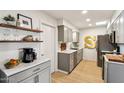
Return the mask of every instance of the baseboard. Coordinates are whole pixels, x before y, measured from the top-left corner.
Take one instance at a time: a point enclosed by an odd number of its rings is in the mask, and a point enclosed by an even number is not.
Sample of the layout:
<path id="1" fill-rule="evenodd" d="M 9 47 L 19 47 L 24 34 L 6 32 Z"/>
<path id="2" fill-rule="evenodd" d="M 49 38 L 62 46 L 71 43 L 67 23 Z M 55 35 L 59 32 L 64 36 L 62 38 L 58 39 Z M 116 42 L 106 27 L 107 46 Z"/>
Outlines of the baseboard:
<path id="1" fill-rule="evenodd" d="M 63 73 L 68 74 L 68 72 L 58 69 L 58 71 Z"/>

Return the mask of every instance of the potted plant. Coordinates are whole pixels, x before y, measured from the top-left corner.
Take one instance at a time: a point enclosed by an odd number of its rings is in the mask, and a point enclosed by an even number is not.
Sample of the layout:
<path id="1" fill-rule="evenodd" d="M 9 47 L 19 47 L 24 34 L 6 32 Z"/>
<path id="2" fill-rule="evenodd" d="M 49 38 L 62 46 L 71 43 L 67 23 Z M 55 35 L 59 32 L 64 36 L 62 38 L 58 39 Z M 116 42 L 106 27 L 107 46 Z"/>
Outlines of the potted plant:
<path id="1" fill-rule="evenodd" d="M 16 25 L 14 24 L 15 22 L 15 18 L 9 14 L 8 16 L 3 17 L 3 19 L 6 23 L 12 25 Z"/>

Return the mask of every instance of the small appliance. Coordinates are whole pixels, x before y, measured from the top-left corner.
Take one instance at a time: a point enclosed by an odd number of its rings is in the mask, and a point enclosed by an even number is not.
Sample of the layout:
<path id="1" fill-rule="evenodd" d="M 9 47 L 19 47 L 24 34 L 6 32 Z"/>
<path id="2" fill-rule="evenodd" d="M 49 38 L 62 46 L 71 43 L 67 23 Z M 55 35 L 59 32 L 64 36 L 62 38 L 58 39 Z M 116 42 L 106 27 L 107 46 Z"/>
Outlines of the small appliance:
<path id="1" fill-rule="evenodd" d="M 118 46 L 116 48 L 117 50 L 117 54 L 120 54 L 120 47 Z"/>
<path id="2" fill-rule="evenodd" d="M 33 48 L 23 48 L 22 61 L 22 62 L 27 63 L 33 62 L 36 58 L 37 60 L 37 54 L 35 53 Z"/>
<path id="3" fill-rule="evenodd" d="M 112 32 L 110 35 L 110 42 L 114 44 L 116 43 L 116 33 L 117 32 L 113 31 Z"/>

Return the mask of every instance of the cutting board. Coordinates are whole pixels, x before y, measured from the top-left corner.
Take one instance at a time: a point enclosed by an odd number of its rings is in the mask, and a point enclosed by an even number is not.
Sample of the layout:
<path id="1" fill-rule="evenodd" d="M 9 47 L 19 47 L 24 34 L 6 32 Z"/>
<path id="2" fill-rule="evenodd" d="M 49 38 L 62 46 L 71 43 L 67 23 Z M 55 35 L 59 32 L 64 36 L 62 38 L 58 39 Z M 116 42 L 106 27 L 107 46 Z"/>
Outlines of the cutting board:
<path id="1" fill-rule="evenodd" d="M 119 55 L 111 54 L 106 54 L 107 59 L 110 61 L 114 61 L 124 63 L 124 59 L 123 55 Z"/>

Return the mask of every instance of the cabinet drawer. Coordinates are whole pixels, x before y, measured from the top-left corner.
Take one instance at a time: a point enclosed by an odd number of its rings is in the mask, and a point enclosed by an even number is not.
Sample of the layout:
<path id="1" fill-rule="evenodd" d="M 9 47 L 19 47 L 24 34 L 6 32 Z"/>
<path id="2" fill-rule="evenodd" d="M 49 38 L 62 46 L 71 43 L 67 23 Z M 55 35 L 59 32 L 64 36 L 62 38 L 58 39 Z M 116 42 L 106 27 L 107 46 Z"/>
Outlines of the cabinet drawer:
<path id="1" fill-rule="evenodd" d="M 34 74 L 48 67 L 49 66 L 50 66 L 49 60 L 48 62 L 43 63 L 34 67 L 28 69 L 18 73 L 9 77 L 9 82 L 14 83 L 16 83 L 20 81 L 25 79 L 25 78 L 29 77 Z"/>
<path id="2" fill-rule="evenodd" d="M 49 83 L 50 81 L 50 73 L 49 75 L 50 71 L 50 68 L 49 67 L 39 72 L 24 80 L 18 83 Z"/>

